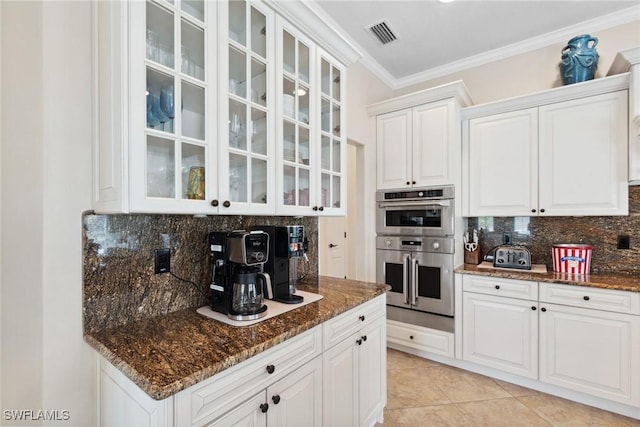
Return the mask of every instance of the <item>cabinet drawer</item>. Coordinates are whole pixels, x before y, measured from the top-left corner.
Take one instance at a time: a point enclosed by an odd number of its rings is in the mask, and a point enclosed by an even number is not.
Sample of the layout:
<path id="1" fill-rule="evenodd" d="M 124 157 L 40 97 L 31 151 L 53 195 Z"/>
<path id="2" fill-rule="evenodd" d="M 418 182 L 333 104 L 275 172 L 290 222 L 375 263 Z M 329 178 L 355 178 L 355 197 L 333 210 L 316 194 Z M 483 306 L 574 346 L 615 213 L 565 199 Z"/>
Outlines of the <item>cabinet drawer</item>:
<path id="1" fill-rule="evenodd" d="M 185 426 L 201 425 L 218 417 L 272 384 L 315 357 L 321 354 L 321 327 L 316 327 L 218 374 L 176 395 L 175 406 L 176 425 Z M 271 375 L 267 370 L 271 365 L 273 369 Z"/>
<path id="2" fill-rule="evenodd" d="M 540 302 L 552 303 L 609 311 L 623 313 L 640 315 L 640 293 L 580 286 L 548 283 L 540 283 Z"/>
<path id="3" fill-rule="evenodd" d="M 325 350 L 333 346 L 351 335 L 361 328 L 367 326 L 379 317 L 386 314 L 386 295 L 380 295 L 374 299 L 350 310 L 326 322 L 323 326 L 323 349 Z"/>
<path id="4" fill-rule="evenodd" d="M 387 320 L 387 342 L 401 345 L 419 350 L 454 358 L 454 334 L 447 332 L 435 330 L 391 320 Z"/>
<path id="5" fill-rule="evenodd" d="M 499 296 L 536 301 L 538 298 L 538 282 L 522 280 L 513 280 L 483 276 L 463 275 L 463 291 Z"/>

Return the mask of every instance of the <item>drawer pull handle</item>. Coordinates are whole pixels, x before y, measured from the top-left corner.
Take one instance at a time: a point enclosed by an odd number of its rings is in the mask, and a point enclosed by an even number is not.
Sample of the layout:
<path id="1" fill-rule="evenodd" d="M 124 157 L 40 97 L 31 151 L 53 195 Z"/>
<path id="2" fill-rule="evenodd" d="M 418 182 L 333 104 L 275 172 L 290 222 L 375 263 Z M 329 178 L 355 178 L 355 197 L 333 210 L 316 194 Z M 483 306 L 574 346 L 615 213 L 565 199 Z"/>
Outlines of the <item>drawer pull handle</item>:
<path id="1" fill-rule="evenodd" d="M 274 395 L 272 398 L 273 403 L 277 405 L 280 401 L 281 399 L 279 395 Z"/>
<path id="2" fill-rule="evenodd" d="M 582 298 L 586 301 L 589 301 L 590 299 L 590 297 L 589 296 L 585 296 Z"/>
<path id="3" fill-rule="evenodd" d="M 537 308 L 535 306 L 532 306 L 531 308 L 534 312 Z"/>
<path id="4" fill-rule="evenodd" d="M 363 321 L 364 323 L 365 319 L 365 317 L 366 316 L 363 315 L 359 316 L 359 320 Z"/>
<path id="5" fill-rule="evenodd" d="M 546 312 L 547 311 L 546 308 L 544 308 L 544 307 L 540 309 L 542 312 Z"/>
<path id="6" fill-rule="evenodd" d="M 268 373 L 269 374 L 273 374 L 275 371 L 275 366 L 273 365 L 268 365 L 266 368 L 266 369 Z"/>
<path id="7" fill-rule="evenodd" d="M 499 285 L 495 285 L 495 289 L 499 290 L 500 288 L 500 286 Z"/>
<path id="8" fill-rule="evenodd" d="M 268 411 L 269 407 L 268 403 L 264 403 L 260 405 L 260 409 L 262 413 L 266 413 Z"/>

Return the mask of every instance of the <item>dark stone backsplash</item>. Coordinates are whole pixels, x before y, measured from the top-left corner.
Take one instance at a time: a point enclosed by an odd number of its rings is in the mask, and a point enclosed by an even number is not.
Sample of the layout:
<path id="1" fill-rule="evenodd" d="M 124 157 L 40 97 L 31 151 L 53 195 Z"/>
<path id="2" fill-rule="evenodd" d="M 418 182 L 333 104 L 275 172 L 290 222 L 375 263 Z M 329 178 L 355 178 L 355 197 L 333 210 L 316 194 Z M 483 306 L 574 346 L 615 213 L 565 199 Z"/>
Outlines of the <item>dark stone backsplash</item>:
<path id="1" fill-rule="evenodd" d="M 593 245 L 591 273 L 640 274 L 640 186 L 629 186 L 629 216 L 589 217 L 493 217 L 469 218 L 468 225 L 470 230 L 477 229 L 479 233 L 479 238 L 482 255 L 503 242 L 503 235 L 506 231 L 512 234 L 512 243 L 525 247 L 531 252 L 532 264 L 546 264 L 548 271 L 552 271 L 552 245 L 562 243 Z M 617 249 L 617 235 L 630 235 L 630 249 Z"/>
<path id="2" fill-rule="evenodd" d="M 254 225 L 303 225 L 309 242 L 308 256 L 310 261 L 308 276 L 318 276 L 317 236 L 318 220 L 314 217 L 215 216 L 199 217 L 183 215 L 155 215 L 135 214 L 97 215 L 91 212 L 83 214 L 83 303 L 84 331 L 88 333 L 121 325 L 132 321 L 153 317 L 187 308 L 203 306 L 209 303 L 205 297 L 193 284 L 181 281 L 169 274 L 154 274 L 154 250 L 167 247 L 171 248 L 171 271 L 178 276 L 196 283 L 202 292 L 207 292 L 211 276 L 211 262 L 207 242 L 208 232 L 242 229 L 246 229 Z M 301 263 L 300 274 L 306 272 L 305 264 Z"/>

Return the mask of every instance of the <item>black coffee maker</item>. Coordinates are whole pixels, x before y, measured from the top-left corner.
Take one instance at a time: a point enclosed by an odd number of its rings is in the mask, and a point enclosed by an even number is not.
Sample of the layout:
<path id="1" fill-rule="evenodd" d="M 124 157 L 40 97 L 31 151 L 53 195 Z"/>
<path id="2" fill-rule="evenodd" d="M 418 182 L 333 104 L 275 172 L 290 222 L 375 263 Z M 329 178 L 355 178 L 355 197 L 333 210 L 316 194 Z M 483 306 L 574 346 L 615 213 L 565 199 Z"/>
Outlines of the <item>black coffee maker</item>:
<path id="1" fill-rule="evenodd" d="M 266 232 L 269 236 L 269 258 L 264 265 L 264 271 L 270 276 L 273 290 L 273 300 L 289 304 L 295 304 L 303 302 L 303 297 L 295 294 L 296 290 L 297 272 L 297 260 L 304 255 L 303 242 L 304 244 L 304 227 L 299 225 L 292 226 L 255 226 L 251 229 Z"/>
<path id="2" fill-rule="evenodd" d="M 272 296 L 270 276 L 263 272 L 263 266 L 269 258 L 269 235 L 261 231 L 235 231 L 231 232 L 210 232 L 209 237 L 210 250 L 213 258 L 212 267 L 212 281 L 210 287 L 212 291 L 211 306 L 212 310 L 225 314 L 233 320 L 252 320 L 265 316 L 267 312 L 267 307 L 264 303 L 264 299 Z"/>

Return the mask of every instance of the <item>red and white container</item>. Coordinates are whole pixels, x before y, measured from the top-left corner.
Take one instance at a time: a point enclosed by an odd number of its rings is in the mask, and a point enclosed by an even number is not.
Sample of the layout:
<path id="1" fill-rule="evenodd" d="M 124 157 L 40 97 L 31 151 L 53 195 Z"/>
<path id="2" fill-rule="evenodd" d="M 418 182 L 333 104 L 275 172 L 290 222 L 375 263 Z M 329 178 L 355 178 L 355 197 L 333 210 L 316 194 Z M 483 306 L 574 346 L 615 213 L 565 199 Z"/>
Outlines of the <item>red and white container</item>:
<path id="1" fill-rule="evenodd" d="M 591 257 L 593 246 L 589 245 L 575 244 L 554 244 L 552 250 L 553 268 L 555 272 L 578 274 L 590 274 Z"/>

